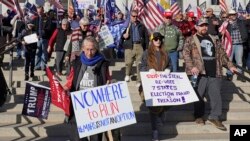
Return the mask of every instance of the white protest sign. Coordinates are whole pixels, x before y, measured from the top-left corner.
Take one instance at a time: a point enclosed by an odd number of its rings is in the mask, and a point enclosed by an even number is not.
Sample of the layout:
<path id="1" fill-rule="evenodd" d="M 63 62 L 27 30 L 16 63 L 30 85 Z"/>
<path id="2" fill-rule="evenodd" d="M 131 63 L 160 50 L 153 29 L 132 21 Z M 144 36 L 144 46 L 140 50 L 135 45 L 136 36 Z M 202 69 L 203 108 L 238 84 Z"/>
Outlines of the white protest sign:
<path id="1" fill-rule="evenodd" d="M 125 126 L 136 123 L 136 119 L 129 93 L 127 84 L 124 80 L 123 82 L 118 82 L 103 86 L 88 89 L 71 93 L 71 98 L 76 118 L 78 132 L 80 138 L 81 138 L 99 133 L 113 129 Z"/>
<path id="2" fill-rule="evenodd" d="M 26 44 L 29 44 L 38 42 L 38 38 L 36 33 L 32 34 L 29 35 L 25 36 L 24 35 L 24 40 Z"/>
<path id="3" fill-rule="evenodd" d="M 105 26 L 102 26 L 99 33 L 98 33 L 104 42 L 105 46 L 105 47 L 113 44 L 114 43 L 114 39 L 107 25 L 103 25 Z"/>
<path id="4" fill-rule="evenodd" d="M 175 105 L 180 105 L 190 103 L 197 101 L 198 101 L 198 98 L 186 74 L 187 73 L 180 72 L 176 73 L 172 73 L 166 74 L 166 72 L 157 72 L 153 74 L 149 72 L 140 72 L 142 83 L 145 98 L 146 104 L 146 106 L 154 106 Z"/>
<path id="5" fill-rule="evenodd" d="M 93 6 L 96 10 L 97 6 L 97 0 L 77 0 L 78 2 L 78 9 L 86 9 L 93 8 Z"/>

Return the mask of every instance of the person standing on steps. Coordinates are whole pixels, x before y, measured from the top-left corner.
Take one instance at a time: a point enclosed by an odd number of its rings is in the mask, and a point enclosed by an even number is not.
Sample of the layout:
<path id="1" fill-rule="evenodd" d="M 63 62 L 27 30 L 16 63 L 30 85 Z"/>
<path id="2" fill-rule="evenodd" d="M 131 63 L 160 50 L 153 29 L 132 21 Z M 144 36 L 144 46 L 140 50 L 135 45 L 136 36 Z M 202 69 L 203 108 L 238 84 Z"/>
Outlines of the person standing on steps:
<path id="1" fill-rule="evenodd" d="M 129 26 L 125 31 L 125 32 L 122 37 L 123 43 L 123 45 L 122 45 L 125 50 L 125 81 L 128 82 L 130 81 L 130 76 L 133 63 L 135 60 L 136 64 L 137 78 L 137 82 L 136 86 L 139 87 L 140 85 L 139 80 L 140 82 L 139 66 L 140 62 L 143 52 L 147 47 L 149 42 L 148 32 L 145 26 L 146 25 L 144 25 L 138 21 L 138 11 L 134 10 L 132 10 L 131 13 L 131 22 Z"/>
<path id="2" fill-rule="evenodd" d="M 222 113 L 222 102 L 220 90 L 221 90 L 221 81 L 223 75 L 222 71 L 222 67 L 225 66 L 233 72 L 237 72 L 237 70 L 227 56 L 227 55 L 219 40 L 216 40 L 217 38 L 209 34 L 208 33 L 208 20 L 202 17 L 197 21 L 196 25 L 197 33 L 192 36 L 187 38 L 183 50 L 183 55 L 185 63 L 185 69 L 186 73 L 190 76 L 194 75 L 198 76 L 197 86 L 195 90 L 200 101 L 194 103 L 194 112 L 195 122 L 200 125 L 204 125 L 205 123 L 203 118 L 205 110 L 205 106 L 203 98 L 206 94 L 210 100 L 210 105 L 211 109 L 208 118 L 208 122 L 215 126 L 217 128 L 224 131 L 227 130 L 220 120 L 220 117 Z"/>
<path id="3" fill-rule="evenodd" d="M 151 39 L 150 45 L 148 49 L 144 52 L 142 57 L 140 67 L 140 71 L 148 71 L 152 72 L 159 71 L 165 71 L 168 66 L 169 61 L 168 56 L 163 47 L 163 38 L 165 37 L 158 32 L 154 32 L 156 33 L 153 33 L 150 39 Z M 158 125 L 161 124 L 162 126 L 162 118 L 164 114 L 164 107 L 160 106 L 156 107 L 149 107 L 151 121 L 152 135 L 152 141 L 159 141 L 159 136 Z M 144 100 L 144 95 L 142 89 L 142 85 L 141 87 L 140 85 L 141 89 L 140 95 L 142 100 Z M 167 69 L 169 73 L 171 71 Z"/>

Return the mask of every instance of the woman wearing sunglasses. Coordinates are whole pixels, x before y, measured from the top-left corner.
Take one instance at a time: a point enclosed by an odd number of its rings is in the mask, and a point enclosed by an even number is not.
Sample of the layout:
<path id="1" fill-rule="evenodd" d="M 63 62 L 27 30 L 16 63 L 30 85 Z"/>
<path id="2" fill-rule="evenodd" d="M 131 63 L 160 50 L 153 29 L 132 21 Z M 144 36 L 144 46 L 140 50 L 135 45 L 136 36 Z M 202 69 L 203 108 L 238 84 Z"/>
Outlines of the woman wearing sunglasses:
<path id="1" fill-rule="evenodd" d="M 163 40 L 164 36 L 162 36 L 159 32 L 155 32 L 151 37 L 151 41 L 149 47 L 144 53 L 142 57 L 140 68 L 140 71 L 148 71 L 152 72 L 159 71 L 164 71 L 168 66 L 169 61 L 168 54 L 164 51 L 163 46 Z M 159 134 L 158 127 L 163 124 L 162 120 L 164 115 L 164 107 L 149 107 L 151 121 L 152 131 L 152 141 L 159 141 Z M 142 98 L 143 99 L 144 99 L 142 90 L 142 86 L 140 89 L 140 94 Z"/>

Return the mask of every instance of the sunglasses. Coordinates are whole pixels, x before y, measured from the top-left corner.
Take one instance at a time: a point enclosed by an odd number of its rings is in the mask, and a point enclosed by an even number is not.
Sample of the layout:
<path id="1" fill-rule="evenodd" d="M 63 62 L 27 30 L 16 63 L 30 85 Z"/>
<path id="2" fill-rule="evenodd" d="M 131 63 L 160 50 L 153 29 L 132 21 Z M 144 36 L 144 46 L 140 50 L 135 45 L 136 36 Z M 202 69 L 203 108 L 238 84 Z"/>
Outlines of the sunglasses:
<path id="1" fill-rule="evenodd" d="M 157 41 L 161 41 L 161 38 L 155 38 L 152 40 Z"/>
<path id="2" fill-rule="evenodd" d="M 227 17 L 221 17 L 224 18 L 229 18 Z"/>
<path id="3" fill-rule="evenodd" d="M 213 12 L 211 11 L 206 11 L 206 13 Z"/>
<path id="4" fill-rule="evenodd" d="M 135 15 L 131 15 L 132 17 L 137 18 L 139 16 Z"/>

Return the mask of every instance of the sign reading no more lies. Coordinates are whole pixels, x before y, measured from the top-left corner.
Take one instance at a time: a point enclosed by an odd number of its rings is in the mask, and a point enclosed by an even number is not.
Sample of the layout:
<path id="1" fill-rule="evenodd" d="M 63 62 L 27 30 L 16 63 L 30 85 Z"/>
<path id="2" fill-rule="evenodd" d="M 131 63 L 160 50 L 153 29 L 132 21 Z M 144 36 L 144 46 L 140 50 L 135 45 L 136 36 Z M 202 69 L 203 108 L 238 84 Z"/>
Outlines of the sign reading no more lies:
<path id="1" fill-rule="evenodd" d="M 166 74 L 166 72 L 157 72 L 153 74 L 149 72 L 140 72 L 142 83 L 145 98 L 146 104 L 146 106 L 158 106 L 177 105 L 181 105 L 198 101 L 198 98 L 192 86 L 191 85 L 186 73 L 182 73 L 180 72 L 176 73 L 172 73 Z"/>

